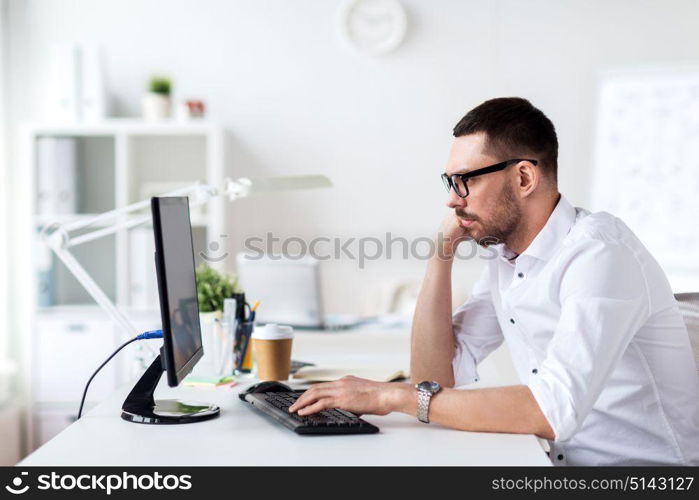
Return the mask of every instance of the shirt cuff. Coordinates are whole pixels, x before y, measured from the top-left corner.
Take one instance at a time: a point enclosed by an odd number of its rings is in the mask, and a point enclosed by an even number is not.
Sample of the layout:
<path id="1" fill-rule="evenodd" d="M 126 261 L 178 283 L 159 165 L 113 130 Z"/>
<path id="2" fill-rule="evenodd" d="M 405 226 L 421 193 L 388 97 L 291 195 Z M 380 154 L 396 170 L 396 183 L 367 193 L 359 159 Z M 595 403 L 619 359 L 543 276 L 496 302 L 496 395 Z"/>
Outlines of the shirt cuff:
<path id="1" fill-rule="evenodd" d="M 454 378 L 454 387 L 462 386 L 478 382 L 480 378 L 478 374 L 476 362 L 470 352 L 462 344 L 457 343 L 454 357 L 452 361 L 452 366 Z"/>
<path id="2" fill-rule="evenodd" d="M 564 442 L 571 438 L 576 431 L 578 426 L 576 415 L 572 404 L 569 395 L 566 390 L 540 372 L 527 384 L 541 410 L 548 422 L 555 435 L 553 442 Z"/>

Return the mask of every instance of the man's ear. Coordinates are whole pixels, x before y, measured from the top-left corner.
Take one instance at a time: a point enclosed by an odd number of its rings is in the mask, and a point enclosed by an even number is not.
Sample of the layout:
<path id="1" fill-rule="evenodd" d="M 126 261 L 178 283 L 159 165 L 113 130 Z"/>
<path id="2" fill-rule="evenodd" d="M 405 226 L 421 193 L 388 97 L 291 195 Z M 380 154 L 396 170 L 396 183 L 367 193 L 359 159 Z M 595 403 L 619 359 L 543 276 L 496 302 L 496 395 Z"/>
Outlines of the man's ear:
<path id="1" fill-rule="evenodd" d="M 523 198 L 531 195 L 537 188 L 542 181 L 541 176 L 542 174 L 540 170 L 529 161 L 523 161 L 518 163 L 516 167 L 517 171 L 517 179 L 518 183 L 517 188 L 520 195 Z"/>

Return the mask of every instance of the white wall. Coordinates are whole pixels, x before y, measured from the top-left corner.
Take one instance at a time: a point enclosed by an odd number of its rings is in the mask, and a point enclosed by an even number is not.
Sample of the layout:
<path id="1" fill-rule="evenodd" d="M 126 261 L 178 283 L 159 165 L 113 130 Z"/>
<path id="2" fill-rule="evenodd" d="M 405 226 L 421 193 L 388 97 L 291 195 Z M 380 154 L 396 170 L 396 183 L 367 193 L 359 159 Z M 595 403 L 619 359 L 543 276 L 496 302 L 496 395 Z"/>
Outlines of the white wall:
<path id="1" fill-rule="evenodd" d="M 9 285 L 7 277 L 8 265 L 7 252 L 9 239 L 7 225 L 8 220 L 7 189 L 7 172 L 6 141 L 7 126 L 6 115 L 7 111 L 6 100 L 6 84 L 7 80 L 6 61 L 6 54 L 7 16 L 5 0 L 0 0 L 0 444 L 0 465 L 5 466 L 14 465 L 20 458 L 20 415 L 18 409 L 12 403 L 10 391 L 11 387 L 11 371 L 7 362 L 9 341 L 8 330 L 7 300 Z"/>
<path id="2" fill-rule="evenodd" d="M 6 61 L 6 54 L 7 16 L 5 0 L 0 0 L 0 367 L 7 356 L 8 346 L 7 323 L 8 287 L 8 237 L 7 216 L 8 212 L 7 187 L 8 183 L 7 166 L 7 117 L 6 84 L 7 80 Z M 7 394 L 9 380 L 2 373 L 0 368 L 0 407 Z"/>
<path id="3" fill-rule="evenodd" d="M 383 58 L 363 57 L 345 49 L 335 33 L 337 0 L 181 0 L 164 2 L 135 0 L 9 0 L 9 114 L 12 133 L 22 121 L 41 118 L 41 98 L 47 86 L 48 47 L 54 42 L 89 39 L 102 43 L 105 52 L 108 82 L 117 115 L 137 115 L 145 82 L 154 71 L 172 75 L 177 95 L 203 97 L 212 116 L 229 127 L 230 174 L 248 176 L 321 172 L 331 176 L 335 189 L 244 201 L 232 205 L 227 251 L 236 252 L 242 237 L 271 230 L 278 236 L 381 236 L 387 231 L 410 238 L 432 235 L 444 212 L 445 193 L 437 176 L 442 172 L 454 124 L 467 110 L 491 96 L 517 95 L 529 98 L 556 123 L 560 142 L 560 189 L 576 205 L 588 200 L 596 74 L 606 68 L 699 59 L 699 2 L 692 0 L 474 0 L 402 1 L 410 14 L 408 39 L 395 53 Z M 359 310 L 367 291 L 384 279 L 400 277 L 420 279 L 425 262 L 396 260 L 386 263 L 372 263 L 360 272 L 352 261 L 329 262 L 325 271 L 330 310 L 338 311 Z M 461 266 L 458 273 L 464 284 L 472 279 L 481 262 Z"/>

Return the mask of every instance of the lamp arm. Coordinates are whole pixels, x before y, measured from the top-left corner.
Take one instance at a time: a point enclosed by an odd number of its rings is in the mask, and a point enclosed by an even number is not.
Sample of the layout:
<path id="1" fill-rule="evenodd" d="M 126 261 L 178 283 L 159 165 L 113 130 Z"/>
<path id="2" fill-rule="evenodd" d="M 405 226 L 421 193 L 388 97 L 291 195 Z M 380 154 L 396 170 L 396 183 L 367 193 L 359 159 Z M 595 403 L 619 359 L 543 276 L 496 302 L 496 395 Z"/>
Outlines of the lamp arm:
<path id="1" fill-rule="evenodd" d="M 103 310 L 110 316 L 113 321 L 123 329 L 125 333 L 124 337 L 132 337 L 140 333 L 133 325 L 118 309 L 102 289 L 71 253 L 68 249 L 59 247 L 52 247 L 53 250 L 78 281 Z"/>
<path id="2" fill-rule="evenodd" d="M 129 214 L 147 209 L 151 200 L 144 200 L 124 207 L 115 209 L 90 218 L 61 225 L 51 226 L 51 231 L 44 231 L 44 238 L 48 245 L 56 254 L 100 307 L 131 337 L 139 333 L 129 320 L 124 316 L 90 275 L 70 252 L 70 248 L 92 241 L 125 229 L 133 228 L 151 221 L 151 215 L 129 216 Z M 289 176 L 252 180 L 244 177 L 234 180 L 226 179 L 222 192 L 211 186 L 198 182 L 189 186 L 166 193 L 161 196 L 180 196 L 191 195 L 190 206 L 201 206 L 220 194 L 226 196 L 231 201 L 258 193 L 331 187 L 332 183 L 327 177 L 320 175 L 308 175 L 304 176 Z M 69 233 L 114 219 L 113 223 L 72 238 Z"/>
<path id="3" fill-rule="evenodd" d="M 128 218 L 124 218 L 130 213 L 146 209 L 150 206 L 150 200 L 145 200 L 125 207 L 109 211 L 91 218 L 61 225 L 51 226 L 51 232 L 44 232 L 44 239 L 48 245 L 83 287 L 95 301 L 121 329 L 124 337 L 132 337 L 140 333 L 123 313 L 116 306 L 68 249 L 103 237 L 121 230 L 139 226 L 151 221 L 151 215 Z M 206 203 L 209 199 L 217 195 L 217 190 L 200 182 L 168 193 L 163 196 L 180 196 L 190 194 L 194 195 L 189 205 L 196 206 Z M 106 227 L 97 229 L 72 238 L 69 233 L 112 219 L 116 219 L 114 223 Z M 151 346 L 146 347 L 155 355 Z"/>
<path id="4" fill-rule="evenodd" d="M 147 209 L 150 207 L 150 200 L 145 200 L 123 207 L 108 211 L 90 218 L 69 223 L 57 226 L 67 234 L 74 231 L 92 226 L 97 223 L 108 221 L 112 219 L 123 218 L 131 213 Z M 179 196 L 194 195 L 190 202 L 190 206 L 197 206 L 205 204 L 210 199 L 218 195 L 217 189 L 213 187 L 199 182 L 193 184 L 161 195 L 159 196 Z M 130 225 L 133 220 L 140 220 L 140 224 L 146 223 L 150 220 L 150 216 L 145 216 L 138 219 L 126 219 Z M 116 224 L 105 229 L 112 229 L 117 230 L 125 228 L 117 222 Z M 127 226 L 132 227 L 138 224 Z"/>

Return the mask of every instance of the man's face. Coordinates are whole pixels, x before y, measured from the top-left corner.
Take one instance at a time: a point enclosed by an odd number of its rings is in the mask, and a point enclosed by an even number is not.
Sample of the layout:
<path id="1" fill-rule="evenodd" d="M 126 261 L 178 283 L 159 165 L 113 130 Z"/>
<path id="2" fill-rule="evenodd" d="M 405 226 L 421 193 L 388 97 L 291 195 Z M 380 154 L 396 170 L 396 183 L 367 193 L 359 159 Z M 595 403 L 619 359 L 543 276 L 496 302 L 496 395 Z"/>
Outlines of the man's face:
<path id="1" fill-rule="evenodd" d="M 465 198 L 461 198 L 451 189 L 447 202 L 448 207 L 454 209 L 460 224 L 469 236 L 483 246 L 506 242 L 520 223 L 522 210 L 514 191 L 511 175 L 511 166 L 504 170 L 483 175 L 468 180 L 469 195 Z M 459 137 L 454 140 L 445 172 L 449 175 L 460 173 L 465 173 L 498 163 L 510 158 L 497 158 L 485 153 L 485 133 L 479 133 Z"/>

